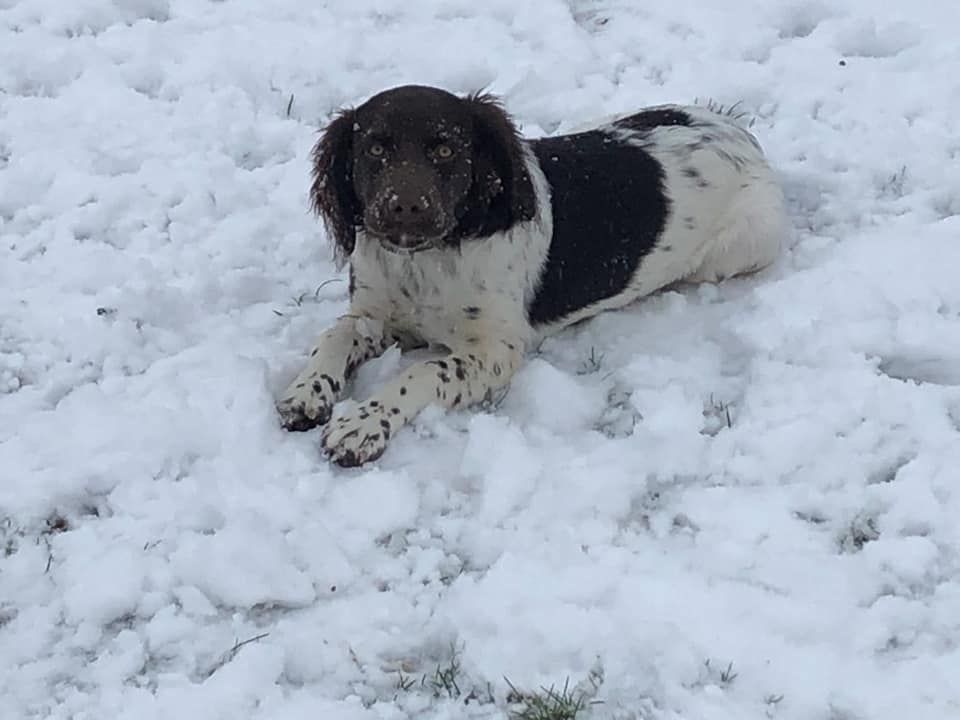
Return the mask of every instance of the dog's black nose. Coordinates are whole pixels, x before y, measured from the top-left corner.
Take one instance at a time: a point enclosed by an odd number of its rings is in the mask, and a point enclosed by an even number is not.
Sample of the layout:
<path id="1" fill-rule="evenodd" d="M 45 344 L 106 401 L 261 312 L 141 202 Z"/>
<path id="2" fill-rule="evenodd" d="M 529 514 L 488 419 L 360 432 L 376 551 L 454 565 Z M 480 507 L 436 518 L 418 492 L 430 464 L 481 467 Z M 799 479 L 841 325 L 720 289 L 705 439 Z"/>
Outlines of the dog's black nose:
<path id="1" fill-rule="evenodd" d="M 437 188 L 432 179 L 399 175 L 389 177 L 376 197 L 376 201 L 367 206 L 364 215 L 364 223 L 367 229 L 397 245 L 408 246 L 417 245 L 422 240 L 438 238 L 444 233 L 449 216 L 445 209 Z"/>
<path id="2" fill-rule="evenodd" d="M 385 220 L 390 224 L 396 227 L 423 226 L 432 224 L 434 215 L 431 211 L 431 203 L 425 194 L 410 192 L 399 193 L 395 192 L 387 199 L 386 206 Z"/>

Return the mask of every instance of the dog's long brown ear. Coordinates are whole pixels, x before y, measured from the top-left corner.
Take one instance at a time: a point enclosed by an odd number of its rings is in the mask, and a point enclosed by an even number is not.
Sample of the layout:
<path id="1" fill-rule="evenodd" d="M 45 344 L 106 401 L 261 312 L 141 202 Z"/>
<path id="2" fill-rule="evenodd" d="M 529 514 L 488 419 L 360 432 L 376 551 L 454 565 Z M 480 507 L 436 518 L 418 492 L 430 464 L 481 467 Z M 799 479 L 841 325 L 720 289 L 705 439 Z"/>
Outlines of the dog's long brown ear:
<path id="1" fill-rule="evenodd" d="M 521 139 L 514 123 L 495 97 L 491 95 L 477 93 L 465 98 L 473 120 L 474 161 L 473 165 L 474 185 L 467 203 L 474 206 L 479 200 L 484 207 L 473 212 L 469 208 L 464 219 L 467 225 L 475 225 L 470 231 L 485 234 L 508 229 L 517 223 L 533 219 L 536 209 L 536 197 L 527 167 Z M 477 222 L 470 223 L 471 214 Z"/>
<path id="2" fill-rule="evenodd" d="M 362 209 L 353 184 L 353 128 L 355 121 L 354 110 L 343 110 L 326 127 L 313 149 L 313 180 L 310 193 L 313 210 L 321 217 L 334 244 L 337 263 L 342 266 L 355 247 L 356 237 L 356 226 L 360 221 Z"/>

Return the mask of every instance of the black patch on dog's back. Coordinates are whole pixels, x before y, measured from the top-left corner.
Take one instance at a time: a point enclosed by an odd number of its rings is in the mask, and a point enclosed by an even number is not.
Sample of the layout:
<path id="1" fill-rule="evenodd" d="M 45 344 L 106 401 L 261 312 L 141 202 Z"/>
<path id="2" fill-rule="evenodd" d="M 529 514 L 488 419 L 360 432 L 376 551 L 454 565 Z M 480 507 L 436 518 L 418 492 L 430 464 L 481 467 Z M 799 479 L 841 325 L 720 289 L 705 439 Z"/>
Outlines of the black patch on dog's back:
<path id="1" fill-rule="evenodd" d="M 674 108 L 656 108 L 647 110 L 622 118 L 614 123 L 615 126 L 636 131 L 645 131 L 662 126 L 689 126 L 693 123 L 691 117 L 684 111 Z"/>
<path id="2" fill-rule="evenodd" d="M 641 147 L 618 140 L 604 131 L 595 130 L 577 134 L 531 141 L 531 145 L 550 186 L 553 217 L 553 234 L 540 285 L 528 309 L 529 322 L 534 326 L 551 323 L 624 290 L 644 256 L 652 249 L 663 230 L 669 213 L 669 202 L 664 191 L 664 174 L 661 165 Z"/>

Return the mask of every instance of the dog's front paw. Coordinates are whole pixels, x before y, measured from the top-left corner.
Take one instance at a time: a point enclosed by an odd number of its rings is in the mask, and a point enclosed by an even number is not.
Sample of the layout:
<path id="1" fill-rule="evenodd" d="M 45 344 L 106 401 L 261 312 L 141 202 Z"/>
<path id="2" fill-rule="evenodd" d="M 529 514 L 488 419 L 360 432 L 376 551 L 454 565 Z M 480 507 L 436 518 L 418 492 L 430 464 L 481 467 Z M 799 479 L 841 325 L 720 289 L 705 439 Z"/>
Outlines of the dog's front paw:
<path id="1" fill-rule="evenodd" d="M 339 383 L 328 375 L 320 375 L 306 378 L 300 377 L 292 383 L 276 406 L 284 429 L 291 431 L 304 431 L 329 422 L 339 389 Z"/>
<path id="2" fill-rule="evenodd" d="M 333 420 L 325 429 L 321 440 L 323 451 L 334 462 L 343 467 L 355 467 L 378 459 L 385 450 L 392 431 L 392 426 L 383 407 L 374 401 L 371 403 L 365 403 L 358 406 Z"/>

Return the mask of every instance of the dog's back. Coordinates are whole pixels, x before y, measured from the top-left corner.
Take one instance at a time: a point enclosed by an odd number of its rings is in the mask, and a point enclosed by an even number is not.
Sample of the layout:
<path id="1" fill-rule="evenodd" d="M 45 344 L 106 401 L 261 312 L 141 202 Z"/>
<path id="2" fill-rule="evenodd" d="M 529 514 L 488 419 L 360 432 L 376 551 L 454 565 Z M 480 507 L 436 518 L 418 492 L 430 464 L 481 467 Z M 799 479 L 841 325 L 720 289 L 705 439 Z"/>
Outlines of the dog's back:
<path id="1" fill-rule="evenodd" d="M 765 267 L 776 258 L 785 229 L 782 195 L 757 141 L 732 115 L 697 106 L 665 105 L 611 118 L 581 128 L 575 133 L 530 141 L 550 190 L 553 234 L 540 285 L 530 305 L 530 323 L 552 329 L 627 303 L 678 280 L 716 280 Z"/>

